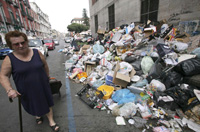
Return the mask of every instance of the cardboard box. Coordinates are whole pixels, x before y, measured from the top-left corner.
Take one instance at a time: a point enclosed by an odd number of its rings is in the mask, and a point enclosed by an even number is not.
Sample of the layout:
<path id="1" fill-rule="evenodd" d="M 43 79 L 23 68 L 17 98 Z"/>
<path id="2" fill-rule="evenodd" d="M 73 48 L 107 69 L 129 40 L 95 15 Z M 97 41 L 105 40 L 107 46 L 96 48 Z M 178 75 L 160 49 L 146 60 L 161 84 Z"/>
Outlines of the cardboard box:
<path id="1" fill-rule="evenodd" d="M 118 56 L 120 56 L 127 51 L 129 51 L 131 47 L 127 45 L 125 48 L 125 46 L 121 46 L 115 47 L 116 52 Z"/>
<path id="2" fill-rule="evenodd" d="M 90 45 L 83 45 L 82 50 L 86 50 L 90 48 Z"/>
<path id="3" fill-rule="evenodd" d="M 114 42 L 118 42 L 120 39 L 122 35 L 120 32 L 116 32 L 112 38 L 113 43 Z"/>
<path id="4" fill-rule="evenodd" d="M 87 76 L 89 76 L 94 68 L 96 67 L 96 62 L 86 61 L 85 62 L 85 69 L 84 70 L 87 74 Z"/>
<path id="5" fill-rule="evenodd" d="M 190 35 L 186 33 L 185 33 L 183 37 L 179 38 L 176 38 L 176 40 L 184 43 L 188 43 L 190 41 L 190 37 L 189 39 Z"/>
<path id="6" fill-rule="evenodd" d="M 152 33 L 153 35 L 154 30 L 150 28 L 146 28 L 144 31 L 145 37 L 146 38 L 150 36 Z"/>
<path id="7" fill-rule="evenodd" d="M 90 47 L 90 45 L 83 45 L 83 47 L 81 47 L 79 54 L 82 54 L 87 52 L 87 49 L 91 48 Z"/>
<path id="8" fill-rule="evenodd" d="M 119 68 L 120 70 L 120 65 L 121 64 L 117 63 L 115 69 L 113 77 L 113 83 L 120 86 L 125 87 L 126 87 L 129 82 L 130 84 L 131 78 L 134 74 L 135 75 L 136 72 L 133 67 L 132 71 L 128 74 L 130 75 L 125 75 L 121 73 L 118 72 Z"/>
<path id="9" fill-rule="evenodd" d="M 103 29 L 98 29 L 97 33 L 100 34 L 105 34 L 105 30 Z"/>

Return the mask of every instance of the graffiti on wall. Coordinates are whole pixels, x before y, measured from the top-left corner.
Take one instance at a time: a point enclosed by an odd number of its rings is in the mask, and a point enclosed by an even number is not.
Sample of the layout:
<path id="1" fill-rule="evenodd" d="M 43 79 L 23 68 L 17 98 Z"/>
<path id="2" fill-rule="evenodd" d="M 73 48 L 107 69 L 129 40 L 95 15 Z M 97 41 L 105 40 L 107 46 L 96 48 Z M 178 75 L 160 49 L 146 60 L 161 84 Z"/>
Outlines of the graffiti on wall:
<path id="1" fill-rule="evenodd" d="M 200 34 L 200 20 L 192 20 L 190 21 L 183 21 L 179 22 L 178 29 L 179 31 L 188 33 L 189 34 L 193 36 L 199 34 Z"/>

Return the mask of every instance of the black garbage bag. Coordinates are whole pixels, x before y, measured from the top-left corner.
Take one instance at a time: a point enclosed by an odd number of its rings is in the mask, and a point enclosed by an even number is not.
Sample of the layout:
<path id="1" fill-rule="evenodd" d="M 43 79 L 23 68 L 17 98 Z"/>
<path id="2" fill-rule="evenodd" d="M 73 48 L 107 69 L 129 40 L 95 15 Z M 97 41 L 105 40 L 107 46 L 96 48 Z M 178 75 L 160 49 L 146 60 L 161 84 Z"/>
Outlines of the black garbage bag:
<path id="1" fill-rule="evenodd" d="M 133 55 L 127 55 L 124 60 L 126 62 L 131 63 L 135 61 L 136 61 L 137 58 Z"/>
<path id="2" fill-rule="evenodd" d="M 134 68 L 136 71 L 142 70 L 141 69 L 141 60 L 143 59 L 140 58 L 134 61 L 135 62 L 130 63 Z"/>
<path id="3" fill-rule="evenodd" d="M 189 76 L 183 78 L 183 82 L 188 84 L 191 85 L 196 86 L 199 90 L 200 88 L 200 74 L 197 75 Z"/>
<path id="4" fill-rule="evenodd" d="M 125 26 L 128 27 L 128 24 L 122 24 L 120 27 L 120 29 L 124 29 Z"/>
<path id="5" fill-rule="evenodd" d="M 196 58 L 191 58 L 193 59 L 189 59 L 181 62 L 174 67 L 174 70 L 179 73 L 185 76 L 190 76 L 200 74 L 200 59 Z"/>
<path id="6" fill-rule="evenodd" d="M 183 76 L 175 71 L 170 71 L 167 75 L 167 76 L 162 79 L 162 83 L 166 86 L 166 90 L 167 89 L 171 87 L 177 86 L 179 84 L 183 82 Z"/>
<path id="7" fill-rule="evenodd" d="M 181 89 L 180 87 L 176 86 L 174 87 L 168 88 L 165 92 L 165 93 L 173 98 L 175 103 L 180 107 L 183 111 L 184 112 L 192 108 L 198 104 L 200 104 L 200 103 L 197 98 L 196 98 L 193 97 L 196 97 L 193 91 L 193 87 L 186 89 Z M 192 101 L 193 102 L 189 102 L 189 99 L 193 99 L 191 98 L 194 98 Z"/>
<path id="8" fill-rule="evenodd" d="M 174 111 L 177 109 L 181 109 L 180 108 L 178 105 L 178 103 L 177 105 L 175 101 L 166 101 L 168 102 L 161 100 L 157 100 L 161 97 L 167 96 L 167 94 L 163 92 L 154 92 L 153 96 L 154 102 L 156 108 L 161 107 L 165 109 L 168 109 Z"/>
<path id="9" fill-rule="evenodd" d="M 151 80 L 155 79 L 159 79 L 159 78 L 161 75 L 164 68 L 160 62 L 160 59 L 158 58 L 153 65 L 150 70 L 148 75 L 146 79 L 147 79 L 150 84 Z"/>

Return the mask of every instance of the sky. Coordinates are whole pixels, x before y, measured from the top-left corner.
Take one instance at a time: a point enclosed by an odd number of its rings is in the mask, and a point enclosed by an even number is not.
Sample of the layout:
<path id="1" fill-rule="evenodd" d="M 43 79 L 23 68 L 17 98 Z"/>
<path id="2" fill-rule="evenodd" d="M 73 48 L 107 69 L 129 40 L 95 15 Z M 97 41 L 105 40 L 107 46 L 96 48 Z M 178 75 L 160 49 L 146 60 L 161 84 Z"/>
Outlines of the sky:
<path id="1" fill-rule="evenodd" d="M 82 16 L 82 14 L 84 7 L 87 11 L 87 16 L 90 17 L 89 12 L 89 0 L 29 0 L 29 2 L 34 2 L 39 6 L 43 13 L 47 14 L 49 16 L 49 20 L 51 25 L 51 28 L 56 30 L 60 32 L 67 32 L 67 26 L 71 24 L 71 20 L 74 18 L 81 18 Z"/>

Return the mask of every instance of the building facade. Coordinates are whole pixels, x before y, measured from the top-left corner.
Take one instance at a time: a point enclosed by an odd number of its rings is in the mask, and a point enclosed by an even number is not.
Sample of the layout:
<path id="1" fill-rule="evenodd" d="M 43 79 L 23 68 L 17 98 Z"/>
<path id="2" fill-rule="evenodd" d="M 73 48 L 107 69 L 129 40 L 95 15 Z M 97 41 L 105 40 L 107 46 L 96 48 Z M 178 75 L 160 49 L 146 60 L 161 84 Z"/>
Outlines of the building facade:
<path id="1" fill-rule="evenodd" d="M 30 35 L 34 33 L 33 24 L 33 18 L 31 12 L 31 8 L 29 4 L 29 0 L 0 0 L 0 35 L 1 35 L 3 39 L 5 34 L 6 33 L 10 31 L 17 30 L 24 32 L 28 35 Z"/>
<path id="2" fill-rule="evenodd" d="M 43 13 L 39 6 L 34 2 L 30 2 L 30 5 L 32 9 L 35 13 L 35 18 L 37 18 L 33 21 L 36 21 L 33 23 L 37 24 L 34 26 L 37 27 L 36 30 L 38 37 L 42 37 L 42 38 L 46 37 L 50 37 L 51 35 L 51 25 L 49 21 L 49 16 L 47 14 Z"/>
<path id="3" fill-rule="evenodd" d="M 83 18 L 75 18 L 71 20 L 71 23 L 74 23 L 83 24 L 84 22 Z"/>
<path id="4" fill-rule="evenodd" d="M 98 27 L 102 27 L 106 30 L 110 30 L 123 24 L 129 24 L 132 22 L 140 22 L 144 23 L 148 20 L 155 21 L 159 21 L 165 19 L 166 19 L 168 23 L 177 24 L 180 22 L 186 21 L 197 20 L 199 23 L 200 5 L 200 1 L 198 0 L 191 0 L 193 1 L 185 0 L 133 0 L 89 0 L 90 16 L 91 21 L 90 24 L 91 31 L 93 36 L 97 36 L 97 33 Z"/>
<path id="5" fill-rule="evenodd" d="M 0 34 L 3 40 L 3 43 L 6 43 L 5 42 L 4 38 L 6 33 L 10 31 L 18 30 L 22 32 L 23 32 L 29 36 L 37 36 L 42 38 L 51 36 L 51 24 L 50 24 L 48 15 L 42 12 L 42 10 L 38 7 L 36 3 L 33 2 L 29 3 L 29 0 L 0 0 Z"/>

